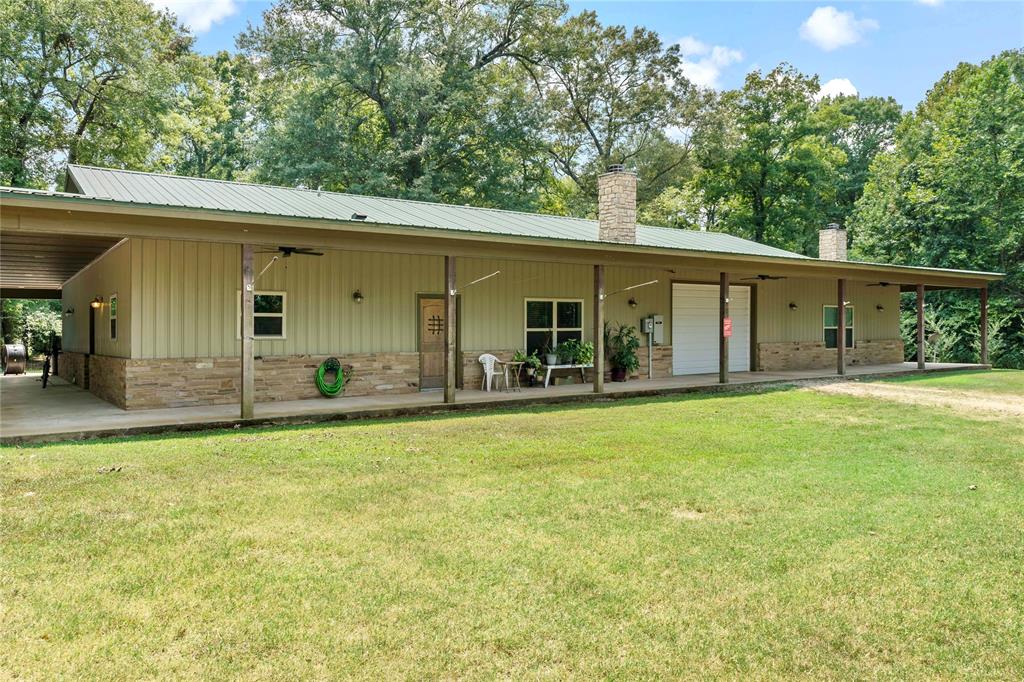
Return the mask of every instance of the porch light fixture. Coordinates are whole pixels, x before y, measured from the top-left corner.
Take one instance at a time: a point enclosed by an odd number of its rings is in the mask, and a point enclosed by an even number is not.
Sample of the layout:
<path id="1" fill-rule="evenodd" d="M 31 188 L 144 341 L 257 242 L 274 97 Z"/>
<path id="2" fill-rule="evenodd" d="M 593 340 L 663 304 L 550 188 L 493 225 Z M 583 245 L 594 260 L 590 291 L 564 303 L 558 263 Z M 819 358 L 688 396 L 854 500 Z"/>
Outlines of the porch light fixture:
<path id="1" fill-rule="evenodd" d="M 638 301 L 633 297 L 631 297 L 628 302 L 629 307 L 633 309 L 634 309 L 638 307 Z"/>
<path id="2" fill-rule="evenodd" d="M 798 309 L 798 305 L 794 302 L 790 302 L 788 306 L 791 311 L 795 311 Z"/>
<path id="3" fill-rule="evenodd" d="M 65 317 L 69 317 L 73 315 L 75 311 L 73 307 L 69 307 L 64 311 L 64 315 Z"/>
<path id="4" fill-rule="evenodd" d="M 90 308 L 97 309 L 101 307 L 103 300 L 102 296 L 96 296 L 90 303 Z"/>
<path id="5" fill-rule="evenodd" d="M 876 310 L 879 312 L 881 312 L 885 310 L 884 306 L 880 304 L 876 305 Z"/>
<path id="6" fill-rule="evenodd" d="M 360 292 L 362 291 L 358 289 L 353 292 L 352 297 L 353 301 L 357 304 L 361 304 L 364 300 L 364 295 Z"/>

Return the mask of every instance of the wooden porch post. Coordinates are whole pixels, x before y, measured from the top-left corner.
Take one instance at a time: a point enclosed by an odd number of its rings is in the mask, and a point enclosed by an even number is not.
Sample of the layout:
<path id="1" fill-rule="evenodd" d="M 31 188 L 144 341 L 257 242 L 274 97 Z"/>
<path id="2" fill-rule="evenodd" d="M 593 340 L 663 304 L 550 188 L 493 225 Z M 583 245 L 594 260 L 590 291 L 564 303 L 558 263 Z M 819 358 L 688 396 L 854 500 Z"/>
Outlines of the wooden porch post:
<path id="1" fill-rule="evenodd" d="M 241 295 L 242 299 L 241 304 L 241 406 L 240 415 L 242 419 L 249 419 L 253 417 L 254 411 L 254 363 L 253 350 L 254 328 L 254 281 L 253 244 L 243 244 L 241 250 L 241 272 L 242 278 Z"/>
<path id="2" fill-rule="evenodd" d="M 980 291 L 980 363 L 985 365 L 989 364 L 988 353 L 988 290 L 987 286 L 983 286 Z"/>
<path id="3" fill-rule="evenodd" d="M 845 322 L 846 295 L 846 279 L 839 279 L 837 285 L 838 292 L 837 301 L 837 374 L 842 376 L 846 374 L 845 352 L 846 321 Z"/>
<path id="4" fill-rule="evenodd" d="M 918 369 L 925 369 L 925 329 L 924 312 L 925 288 L 922 283 L 917 286 L 917 297 L 916 301 L 917 311 L 917 365 Z"/>
<path id="5" fill-rule="evenodd" d="M 723 271 L 720 275 L 720 305 L 719 334 L 719 382 L 723 384 L 728 383 L 729 359 L 729 338 L 726 334 L 725 329 L 725 322 L 729 315 L 729 274 Z"/>
<path id="6" fill-rule="evenodd" d="M 444 403 L 455 403 L 456 381 L 456 333 L 457 328 L 456 313 L 456 264 L 454 256 L 445 256 L 444 260 L 445 268 L 445 317 L 444 340 L 445 345 L 444 364 Z"/>
<path id="7" fill-rule="evenodd" d="M 593 316 L 594 360 L 594 378 L 593 387 L 594 393 L 604 393 L 604 357 L 605 353 L 604 344 L 604 308 L 605 288 L 604 265 L 594 265 L 594 307 Z"/>

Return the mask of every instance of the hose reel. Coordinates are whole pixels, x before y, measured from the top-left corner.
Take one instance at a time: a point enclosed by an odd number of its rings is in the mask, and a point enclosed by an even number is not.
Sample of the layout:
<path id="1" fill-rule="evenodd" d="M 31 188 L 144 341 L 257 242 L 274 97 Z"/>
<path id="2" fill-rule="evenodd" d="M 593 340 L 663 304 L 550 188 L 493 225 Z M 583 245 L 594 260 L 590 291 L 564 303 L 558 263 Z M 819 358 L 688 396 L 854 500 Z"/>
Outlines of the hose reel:
<path id="1" fill-rule="evenodd" d="M 340 361 L 334 357 L 330 357 L 321 363 L 316 372 L 315 381 L 318 389 L 324 397 L 335 397 L 342 392 L 345 380 L 344 371 Z M 328 384 L 327 375 L 334 373 L 334 379 Z"/>

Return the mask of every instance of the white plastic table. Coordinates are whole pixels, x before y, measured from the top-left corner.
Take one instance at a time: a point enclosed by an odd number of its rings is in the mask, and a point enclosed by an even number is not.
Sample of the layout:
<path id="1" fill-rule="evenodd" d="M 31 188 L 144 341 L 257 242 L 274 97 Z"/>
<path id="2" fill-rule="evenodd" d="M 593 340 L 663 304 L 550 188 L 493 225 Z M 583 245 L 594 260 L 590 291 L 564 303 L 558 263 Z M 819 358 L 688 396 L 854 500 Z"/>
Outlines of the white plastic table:
<path id="1" fill-rule="evenodd" d="M 582 380 L 585 382 L 586 379 L 585 374 L 585 370 L 593 368 L 593 364 L 558 364 L 556 365 L 543 365 L 545 370 L 544 387 L 547 388 L 549 384 L 552 371 L 557 370 L 570 369 L 568 370 L 576 369 L 580 370 Z"/>

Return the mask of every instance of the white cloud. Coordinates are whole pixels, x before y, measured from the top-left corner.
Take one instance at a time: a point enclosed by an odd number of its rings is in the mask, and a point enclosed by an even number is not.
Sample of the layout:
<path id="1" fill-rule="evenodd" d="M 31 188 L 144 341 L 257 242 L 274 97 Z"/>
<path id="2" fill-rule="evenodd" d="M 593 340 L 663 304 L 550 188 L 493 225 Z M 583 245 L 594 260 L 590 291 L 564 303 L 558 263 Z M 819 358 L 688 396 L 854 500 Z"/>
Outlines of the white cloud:
<path id="1" fill-rule="evenodd" d="M 151 4 L 157 9 L 166 9 L 174 13 L 180 22 L 197 34 L 209 31 L 213 25 L 236 13 L 239 8 L 234 0 L 151 0 Z"/>
<path id="2" fill-rule="evenodd" d="M 878 22 L 872 19 L 857 19 L 852 12 L 839 11 L 833 6 L 817 7 L 805 22 L 800 26 L 800 37 L 814 44 L 824 50 L 829 51 L 859 42 L 867 31 L 874 30 L 879 27 Z"/>
<path id="3" fill-rule="evenodd" d="M 717 45 L 711 46 L 691 36 L 686 36 L 678 41 L 682 62 L 682 70 L 684 75 L 696 85 L 706 88 L 719 88 L 719 78 L 723 69 L 742 60 L 743 56 L 739 50 Z"/>
<path id="4" fill-rule="evenodd" d="M 917 0 L 918 3 L 930 6 L 937 6 L 942 4 L 944 0 Z"/>
<path id="5" fill-rule="evenodd" d="M 828 97 L 832 97 L 849 95 L 856 96 L 859 94 L 858 90 L 850 80 L 846 78 L 834 78 L 825 83 L 820 89 L 816 99 L 823 99 Z"/>

